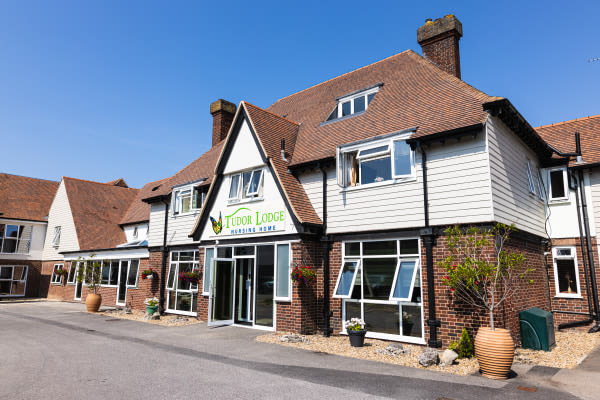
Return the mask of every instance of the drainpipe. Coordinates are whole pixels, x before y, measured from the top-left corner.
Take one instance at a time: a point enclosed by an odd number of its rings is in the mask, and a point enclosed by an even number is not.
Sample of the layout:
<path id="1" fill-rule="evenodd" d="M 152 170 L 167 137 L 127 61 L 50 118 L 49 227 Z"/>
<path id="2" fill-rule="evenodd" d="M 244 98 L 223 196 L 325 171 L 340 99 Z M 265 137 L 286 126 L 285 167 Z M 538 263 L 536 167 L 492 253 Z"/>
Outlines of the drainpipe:
<path id="1" fill-rule="evenodd" d="M 426 153 L 422 146 L 420 141 L 417 141 L 416 146 L 420 151 L 422 156 L 422 165 L 423 185 L 424 217 L 425 227 L 421 231 L 421 236 L 425 245 L 426 261 L 427 283 L 428 305 L 428 318 L 427 322 L 430 332 L 430 336 L 428 343 L 428 347 L 439 348 L 443 345 L 437 337 L 437 328 L 441 325 L 441 321 L 436 318 L 434 273 L 433 256 L 433 249 L 435 237 L 429 223 L 428 191 L 427 182 L 427 176 Z"/>
<path id="2" fill-rule="evenodd" d="M 598 299 L 598 294 L 595 273 L 593 250 L 591 240 L 589 221 L 584 185 L 583 169 L 578 171 L 579 188 L 581 200 L 581 208 L 582 210 L 586 244 L 588 259 L 590 270 L 590 277 L 591 291 L 594 309 L 596 324 L 594 327 L 590 328 L 589 333 L 593 333 L 600 330 L 600 322 L 598 312 L 599 308 Z M 579 139 L 578 135 L 576 139 Z M 588 291 L 588 297 L 590 294 Z M 583 246 L 582 251 L 583 253 Z"/>
<path id="3" fill-rule="evenodd" d="M 169 209 L 169 202 L 162 200 L 165 205 L 164 230 L 162 252 L 161 270 L 161 274 L 162 280 L 159 280 L 160 289 L 159 292 L 159 304 L 160 314 L 164 313 L 165 307 L 165 285 L 167 277 L 166 276 L 166 262 L 168 251 L 166 246 L 167 240 L 168 221 Z"/>
<path id="4" fill-rule="evenodd" d="M 326 171 L 320 163 L 318 166 L 322 173 L 322 196 L 323 212 L 322 210 L 323 218 L 323 236 L 321 237 L 321 241 L 323 249 L 323 262 L 324 268 L 323 275 L 324 285 L 323 306 L 324 328 L 324 337 L 329 337 L 332 332 L 330 325 L 330 319 L 332 315 L 330 308 L 330 259 L 329 260 L 330 241 L 327 235 L 327 178 Z"/>

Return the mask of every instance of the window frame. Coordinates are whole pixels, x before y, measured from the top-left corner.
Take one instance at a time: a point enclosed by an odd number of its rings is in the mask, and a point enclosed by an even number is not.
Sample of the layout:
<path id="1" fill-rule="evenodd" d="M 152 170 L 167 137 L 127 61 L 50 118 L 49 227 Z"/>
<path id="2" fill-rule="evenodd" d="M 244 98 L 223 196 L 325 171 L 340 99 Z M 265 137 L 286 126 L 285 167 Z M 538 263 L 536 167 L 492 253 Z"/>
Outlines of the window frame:
<path id="1" fill-rule="evenodd" d="M 335 108 L 327 115 L 325 122 L 337 121 L 343 118 L 347 118 L 355 115 L 359 115 L 367 111 L 370 103 L 369 98 L 370 95 L 375 95 L 379 90 L 381 85 L 377 85 L 375 86 L 358 92 L 340 97 L 337 100 Z M 364 110 L 358 111 L 355 112 L 355 100 L 362 97 L 364 100 Z M 343 105 L 349 102 L 350 104 L 350 113 L 346 115 L 343 115 Z"/>
<path id="2" fill-rule="evenodd" d="M 414 259 L 415 265 L 412 274 L 408 296 L 405 298 L 398 297 L 394 297 L 394 293 L 396 289 L 397 284 L 402 262 L 405 261 L 413 261 L 413 259 L 408 257 L 404 259 L 399 255 L 396 269 L 393 282 L 390 293 L 389 301 L 394 301 L 411 302 L 412 296 L 414 289 L 414 285 L 416 278 L 416 274 L 419 269 L 420 271 L 420 259 Z"/>
<path id="3" fill-rule="evenodd" d="M 71 261 L 69 271 L 69 273 L 67 277 L 67 285 L 75 285 L 77 280 L 77 262 L 73 261 Z M 70 274 L 73 270 L 73 275 Z M 71 279 L 71 275 L 72 277 L 72 281 Z"/>
<path id="4" fill-rule="evenodd" d="M 579 276 L 579 271 L 577 259 L 577 252 L 575 246 L 557 246 L 552 248 L 553 264 L 554 275 L 555 291 L 555 297 L 560 298 L 582 298 L 581 291 Z M 561 293 L 559 289 L 559 281 L 557 260 L 572 260 L 574 265 L 574 269 L 576 286 L 576 293 Z M 558 251 L 563 249 L 569 249 L 572 254 L 568 256 L 558 255 Z"/>
<path id="5" fill-rule="evenodd" d="M 355 256 L 348 257 L 344 257 L 342 264 L 334 289 L 333 293 L 332 298 L 348 299 L 351 298 L 353 289 L 355 285 L 358 272 L 361 267 L 361 259 L 359 258 L 354 259 Z M 344 295 L 338 294 L 337 293 L 342 276 L 342 272 L 344 267 L 346 263 L 351 263 L 355 262 L 356 264 L 348 294 Z"/>
<path id="6" fill-rule="evenodd" d="M 261 200 L 264 198 L 264 191 L 265 169 L 264 167 L 257 167 L 259 168 L 254 168 L 236 172 L 229 175 L 229 183 L 228 204 Z M 255 174 L 256 173 L 260 173 L 259 183 L 256 190 L 251 192 L 250 189 L 250 185 Z M 232 197 L 232 185 L 235 177 L 237 177 L 237 192 L 235 193 L 235 197 Z M 248 187 L 244 189 L 245 184 L 244 179 L 244 175 L 250 173 L 250 176 L 248 182 Z"/>
<path id="7" fill-rule="evenodd" d="M 56 270 L 63 267 L 65 265 L 63 264 L 54 264 L 51 276 L 51 284 L 54 285 L 60 285 L 62 282 L 62 275 L 56 275 Z"/>
<path id="8" fill-rule="evenodd" d="M 182 263 L 179 259 L 179 253 L 187 252 L 192 252 L 193 254 L 192 260 L 183 262 L 192 264 L 192 270 L 199 270 L 199 265 L 200 257 L 198 249 L 192 249 L 190 250 L 182 250 L 170 251 L 169 258 L 169 267 L 167 271 L 167 278 L 165 283 L 166 299 L 166 304 L 165 311 L 168 313 L 193 316 L 197 316 L 197 311 L 198 305 L 197 305 L 200 289 L 199 291 L 200 282 L 196 283 L 194 289 L 194 285 L 190 283 L 190 289 L 179 289 L 179 280 L 178 276 L 180 271 L 178 266 Z M 177 310 L 175 305 L 170 305 L 170 291 L 175 292 L 176 303 L 177 301 L 177 295 L 179 292 L 184 293 L 190 293 L 191 295 L 192 301 L 196 302 L 196 311 L 188 311 Z M 172 288 L 168 286 L 170 273 L 174 265 L 176 269 L 174 275 Z M 174 253 L 178 253 L 177 261 L 173 260 Z M 190 310 L 194 308 L 192 303 L 190 305 Z"/>
<path id="9" fill-rule="evenodd" d="M 410 167 L 410 174 L 397 174 L 395 164 L 396 153 L 395 148 L 395 143 L 407 140 L 413 132 L 411 131 L 383 138 L 338 146 L 336 150 L 336 167 L 337 183 L 343 190 L 354 189 L 361 187 L 370 187 L 380 185 L 385 185 L 399 183 L 416 180 L 416 156 L 415 151 L 411 149 L 409 157 Z M 390 166 L 390 179 L 377 182 L 362 183 L 362 163 L 374 160 L 389 158 Z M 356 185 L 351 185 L 351 177 L 354 166 L 348 166 L 349 162 L 353 164 L 357 161 L 358 175 Z M 360 155 L 361 152 L 372 149 L 375 149 L 386 145 L 388 149 L 365 155 Z"/>
<path id="10" fill-rule="evenodd" d="M 274 274 L 273 301 L 292 301 L 292 281 L 291 276 L 292 254 L 291 243 L 274 243 Z M 278 286 L 278 263 L 279 247 L 281 246 L 287 246 L 288 248 L 287 253 L 288 251 L 287 284 L 288 292 L 288 296 L 277 296 Z M 255 252 L 256 255 L 256 249 Z"/>
<path id="11" fill-rule="evenodd" d="M 53 236 L 52 243 L 51 243 L 53 247 L 57 248 L 60 246 L 61 232 L 62 229 L 61 226 L 55 226 L 54 228 L 54 232 Z"/>
<path id="12" fill-rule="evenodd" d="M 528 190 L 530 194 L 534 195 L 538 194 L 536 192 L 535 183 L 533 177 L 533 172 L 530 160 L 527 160 L 527 170 L 528 186 Z"/>
<path id="13" fill-rule="evenodd" d="M 568 175 L 566 167 L 561 167 L 559 168 L 552 168 L 548 170 L 548 184 L 549 188 L 548 193 L 548 199 L 553 202 L 568 201 L 569 199 L 569 194 Z M 552 172 L 556 172 L 557 171 L 562 171 L 563 183 L 563 189 L 566 196 L 560 197 L 552 197 L 552 183 L 551 176 Z"/>
<path id="14" fill-rule="evenodd" d="M 172 189 L 173 216 L 193 214 L 197 213 L 203 206 L 205 199 L 206 192 L 199 189 L 206 180 L 204 179 L 194 183 L 177 186 Z M 182 211 L 183 199 L 189 195 L 189 211 Z M 200 205 L 198 202 L 196 191 L 200 197 Z M 181 196 L 182 193 L 186 193 L 186 196 Z"/>
<path id="15" fill-rule="evenodd" d="M 546 200 L 546 192 L 544 182 L 543 183 L 542 171 L 538 168 L 537 172 L 537 176 L 538 196 L 539 200 L 544 201 Z"/>
<path id="16" fill-rule="evenodd" d="M 0 225 L 4 228 L 0 233 L 0 254 L 24 254 L 22 255 L 30 254 L 31 248 L 31 240 L 33 229 L 33 225 L 23 225 L 12 223 L 1 223 Z M 4 252 L 4 244 L 6 240 L 15 241 L 15 251 L 11 252 Z M 15 237 L 7 236 L 7 227 L 17 227 L 17 236 Z M 19 250 L 21 246 L 19 245 L 23 242 L 25 242 L 26 252 L 20 252 Z M 27 228 L 30 228 L 28 237 L 22 237 Z"/>

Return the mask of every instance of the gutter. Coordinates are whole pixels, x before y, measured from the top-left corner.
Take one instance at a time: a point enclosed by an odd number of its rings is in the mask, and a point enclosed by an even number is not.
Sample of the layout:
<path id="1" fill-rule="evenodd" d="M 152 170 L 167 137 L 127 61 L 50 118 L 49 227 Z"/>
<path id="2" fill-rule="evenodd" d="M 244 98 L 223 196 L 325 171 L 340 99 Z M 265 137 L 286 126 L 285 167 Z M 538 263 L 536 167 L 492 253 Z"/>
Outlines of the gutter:
<path id="1" fill-rule="evenodd" d="M 323 249 L 323 283 L 324 287 L 323 306 L 324 329 L 323 336 L 328 338 L 332 332 L 330 325 L 330 319 L 332 315 L 330 308 L 330 266 L 329 251 L 331 247 L 331 241 L 327 234 L 327 180 L 326 171 L 320 162 L 318 166 L 322 173 L 322 191 L 323 213 L 323 223 L 322 228 L 323 236 L 321 237 L 321 241 Z"/>
<path id="2" fill-rule="evenodd" d="M 416 141 L 416 147 L 420 150 L 422 157 L 423 191 L 424 211 L 425 226 L 421 231 L 421 236 L 425 245 L 426 259 L 427 286 L 428 304 L 428 316 L 427 323 L 430 329 L 430 337 L 428 341 L 428 346 L 434 348 L 440 348 L 442 344 L 437 335 L 437 328 L 441 326 L 441 321 L 436 317 L 435 296 L 435 289 L 434 280 L 435 278 L 433 260 L 433 248 L 436 238 L 430 225 L 429 218 L 428 196 L 427 183 L 427 159 L 425 151 L 422 145 L 421 141 Z"/>

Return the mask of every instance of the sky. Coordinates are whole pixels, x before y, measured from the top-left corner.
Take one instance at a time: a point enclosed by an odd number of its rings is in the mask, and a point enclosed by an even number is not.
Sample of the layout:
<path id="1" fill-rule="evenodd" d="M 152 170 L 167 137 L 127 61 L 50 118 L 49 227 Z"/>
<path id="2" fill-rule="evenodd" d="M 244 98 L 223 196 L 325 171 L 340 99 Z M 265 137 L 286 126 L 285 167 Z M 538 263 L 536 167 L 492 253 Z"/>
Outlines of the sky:
<path id="1" fill-rule="evenodd" d="M 314 1 L 293 2 L 229 1 L 84 1 L 0 0 L 0 172 L 54 180 L 67 176 L 104 182 L 123 177 L 132 188 L 172 175 L 211 148 L 212 119 L 208 105 L 221 97 L 237 104 L 243 100 L 265 108 L 285 96 L 408 49 L 422 53 L 415 32 L 428 19 L 453 14 L 463 23 L 463 35 L 460 45 L 462 79 L 487 94 L 508 98 L 533 127 L 600 114 L 600 61 L 589 61 L 600 57 L 600 1 L 440 1 L 414 2 L 394 1 L 342 2 Z"/>

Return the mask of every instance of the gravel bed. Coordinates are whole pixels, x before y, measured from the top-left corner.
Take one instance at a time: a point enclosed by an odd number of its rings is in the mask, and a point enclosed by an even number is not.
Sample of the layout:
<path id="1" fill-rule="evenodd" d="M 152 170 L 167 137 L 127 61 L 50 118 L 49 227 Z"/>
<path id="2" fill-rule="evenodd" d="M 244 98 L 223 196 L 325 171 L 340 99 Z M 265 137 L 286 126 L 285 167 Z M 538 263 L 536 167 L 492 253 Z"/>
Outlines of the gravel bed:
<path id="1" fill-rule="evenodd" d="M 260 342 L 289 346 L 311 351 L 369 360 L 460 375 L 470 375 L 478 372 L 479 366 L 476 358 L 456 360 L 454 364 L 449 366 L 436 365 L 425 368 L 418 363 L 418 356 L 427 348 L 422 346 L 402 344 L 403 349 L 410 350 L 409 354 L 392 355 L 384 350 L 393 342 L 365 338 L 365 346 L 361 348 L 351 347 L 347 336 L 334 336 L 327 338 L 320 335 L 298 335 L 300 342 L 283 342 L 282 337 L 287 336 L 281 332 L 262 335 L 255 339 Z M 537 365 L 559 368 L 573 368 L 581 362 L 584 357 L 600 344 L 600 333 L 592 334 L 573 330 L 566 332 L 556 332 L 557 345 L 549 352 L 516 348 L 514 363 Z M 440 356 L 444 349 L 440 349 Z"/>
<path id="2" fill-rule="evenodd" d="M 202 323 L 203 321 L 195 317 L 170 314 L 161 315 L 159 320 L 144 320 L 145 312 L 136 310 L 131 310 L 131 313 L 127 313 L 123 310 L 117 309 L 107 310 L 97 313 L 108 317 L 139 321 L 158 325 L 175 327 L 176 326 L 182 326 Z"/>

